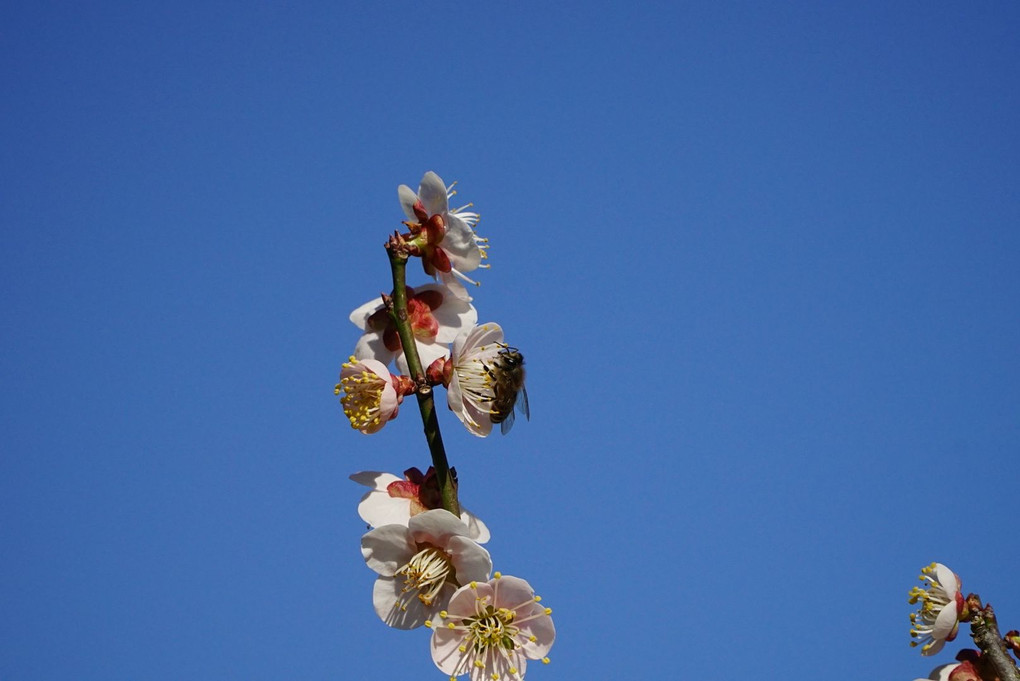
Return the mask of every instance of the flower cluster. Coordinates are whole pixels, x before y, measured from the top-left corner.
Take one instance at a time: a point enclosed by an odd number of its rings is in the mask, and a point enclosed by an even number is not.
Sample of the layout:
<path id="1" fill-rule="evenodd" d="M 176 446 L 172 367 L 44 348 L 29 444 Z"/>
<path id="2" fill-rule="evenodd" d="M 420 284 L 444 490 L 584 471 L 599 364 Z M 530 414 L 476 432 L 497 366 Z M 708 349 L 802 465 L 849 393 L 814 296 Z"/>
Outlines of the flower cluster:
<path id="1" fill-rule="evenodd" d="M 420 366 L 428 371 L 420 380 L 447 388 L 448 406 L 472 434 L 485 438 L 498 423 L 504 435 L 513 426 L 516 411 L 531 418 L 525 386 L 524 356 L 505 342 L 502 328 L 493 322 L 477 325 L 478 313 L 460 280 L 476 283 L 464 274 L 483 266 L 488 242 L 474 234 L 479 214 L 449 207 L 449 199 L 456 193 L 431 170 L 422 178 L 417 194 L 404 184 L 397 189 L 400 203 L 409 220 L 403 223 L 410 230 L 395 242 L 407 253 L 421 258 L 426 271 L 440 281 L 406 288 L 406 320 L 412 335 Z M 391 296 L 366 301 L 349 315 L 352 323 L 363 331 L 349 363 L 345 364 L 336 389 L 352 427 L 366 434 L 375 433 L 396 416 L 401 399 L 415 390 L 416 385 L 400 338 Z M 392 363 L 400 373 L 394 376 L 387 373 Z"/>
<path id="2" fill-rule="evenodd" d="M 416 394 L 433 463 L 425 472 L 409 467 L 402 476 L 371 470 L 353 474 L 350 479 L 368 488 L 358 504 L 358 514 L 370 528 L 360 542 L 365 563 L 376 575 L 371 597 L 375 613 L 386 625 L 398 629 L 430 628 L 432 662 L 452 680 L 465 674 L 473 681 L 523 681 L 529 659 L 547 662 L 556 635 L 550 613 L 526 580 L 493 572 L 492 558 L 483 546 L 491 537 L 485 522 L 459 504 L 456 471 L 447 461 L 434 408 L 433 387 L 444 386 L 449 408 L 473 436 L 486 437 L 497 423 L 504 434 L 510 430 L 517 412 L 530 417 L 522 353 L 505 342 L 503 329 L 493 322 L 478 324 L 478 314 L 462 282 L 477 284 L 466 275 L 484 265 L 488 243 L 474 233 L 479 214 L 448 204 L 454 193 L 434 172 L 427 172 L 416 193 L 404 184 L 397 189 L 408 232 L 393 234 L 386 244 L 393 276 L 394 291 L 355 308 L 349 320 L 363 332 L 347 362 L 343 363 L 335 392 L 352 427 L 366 434 L 376 433 L 397 416 L 404 397 Z M 436 281 L 410 287 L 405 281 L 406 261 L 418 256 L 426 273 Z"/>

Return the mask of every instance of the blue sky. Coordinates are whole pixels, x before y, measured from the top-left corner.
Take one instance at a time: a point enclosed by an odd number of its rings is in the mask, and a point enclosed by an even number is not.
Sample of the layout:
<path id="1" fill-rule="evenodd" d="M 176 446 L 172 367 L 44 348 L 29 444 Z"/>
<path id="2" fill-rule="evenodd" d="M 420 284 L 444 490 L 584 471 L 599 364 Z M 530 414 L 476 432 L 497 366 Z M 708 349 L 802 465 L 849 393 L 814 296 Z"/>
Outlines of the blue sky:
<path id="1" fill-rule="evenodd" d="M 1020 132 L 1020 9 L 1013 3 L 301 3 L 36 3 L 1 10 L 0 298 L 3 455 L 0 472 L 0 676 L 5 680 L 338 679 L 444 678 L 430 663 L 426 632 L 392 632 L 373 616 L 351 472 L 429 465 L 413 408 L 373 437 L 351 431 L 331 390 L 358 337 L 348 312 L 390 286 L 382 243 L 402 218 L 395 190 L 434 169 L 480 212 L 492 259 L 474 299 L 482 321 L 498 321 L 527 358 L 531 417 L 506 437 L 472 438 L 445 408 L 439 415 L 464 502 L 490 524 L 496 569 L 528 579 L 552 608 L 560 638 L 532 679 L 779 677 L 791 667 L 825 679 L 916 679 L 959 648 L 927 661 L 909 648 L 906 595 L 922 565 L 940 559 L 996 608 L 1004 628 L 1020 627 L 1020 602 L 1010 570 L 1020 556 L 1010 522 L 1020 439 Z"/>

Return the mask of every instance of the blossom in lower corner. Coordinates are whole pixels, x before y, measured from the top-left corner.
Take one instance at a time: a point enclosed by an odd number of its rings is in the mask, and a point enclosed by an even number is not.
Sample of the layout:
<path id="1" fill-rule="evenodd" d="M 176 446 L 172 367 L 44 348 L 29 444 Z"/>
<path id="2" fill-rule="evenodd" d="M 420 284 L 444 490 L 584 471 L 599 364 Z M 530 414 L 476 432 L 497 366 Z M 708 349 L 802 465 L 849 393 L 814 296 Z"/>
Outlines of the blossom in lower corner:
<path id="1" fill-rule="evenodd" d="M 528 417 L 528 405 L 524 382 L 523 358 L 518 351 L 503 342 L 504 337 L 502 327 L 492 322 L 476 326 L 460 334 L 454 342 L 450 359 L 445 363 L 443 375 L 448 389 L 448 405 L 472 434 L 483 438 L 489 434 L 494 423 L 501 423 L 505 434 L 513 422 L 514 406 Z"/>
<path id="2" fill-rule="evenodd" d="M 528 659 L 549 661 L 547 655 L 556 637 L 550 609 L 542 606 L 528 582 L 517 577 L 503 576 L 497 572 L 492 580 L 482 583 L 473 582 L 463 586 L 452 596 L 446 610 L 440 613 L 440 620 L 427 623 L 433 630 L 431 649 L 433 659 L 438 668 L 453 679 L 466 673 L 472 681 L 500 681 L 506 679 L 524 679 Z"/>
<path id="3" fill-rule="evenodd" d="M 365 434 L 371 434 L 381 429 L 388 420 L 396 417 L 403 394 L 408 387 L 402 377 L 394 377 L 381 362 L 371 359 L 357 359 L 353 356 L 341 366 L 340 381 L 335 387 L 334 392 L 338 395 L 342 392 L 341 402 L 345 414 L 354 428 Z"/>
<path id="4" fill-rule="evenodd" d="M 909 603 L 920 604 L 917 612 L 910 614 L 912 646 L 921 646 L 922 655 L 932 655 L 940 651 L 947 641 L 951 641 L 956 637 L 961 614 L 964 609 L 964 599 L 961 592 L 961 583 L 959 578 L 951 569 L 940 563 L 933 563 L 921 569 L 920 580 L 925 583 L 924 587 L 914 587 L 910 592 Z"/>
<path id="5" fill-rule="evenodd" d="M 391 524 L 408 525 L 410 518 L 426 511 L 442 507 L 434 468 L 430 467 L 424 474 L 416 468 L 407 469 L 402 478 L 389 473 L 370 471 L 356 473 L 350 476 L 351 480 L 372 489 L 363 496 L 358 506 L 358 514 L 371 528 Z M 468 527 L 468 537 L 480 544 L 486 543 L 490 538 L 490 533 L 485 523 L 462 506 L 461 519 Z"/>
<path id="6" fill-rule="evenodd" d="M 373 602 L 376 613 L 387 625 L 400 629 L 411 629 L 421 626 L 434 617 L 445 607 L 453 593 L 462 585 L 488 578 L 492 565 L 488 552 L 468 537 L 468 528 L 464 523 L 446 510 L 436 508 L 410 517 L 407 526 L 391 524 L 373 529 L 362 537 L 362 553 L 369 567 L 379 574 L 373 590 Z"/>
<path id="7" fill-rule="evenodd" d="M 467 295 L 456 278 L 476 284 L 464 274 L 484 266 L 480 262 L 486 258 L 487 240 L 478 236 L 473 229 L 480 217 L 477 213 L 466 210 L 470 205 L 453 209 L 449 208 L 449 199 L 456 195 L 452 184 L 448 187 L 434 171 L 427 171 L 422 179 L 417 193 L 405 184 L 398 187 L 398 198 L 407 217 L 415 222 L 407 222 L 414 233 L 424 230 L 429 234 L 422 260 L 426 273 L 454 286 L 454 290 L 463 297 Z"/>

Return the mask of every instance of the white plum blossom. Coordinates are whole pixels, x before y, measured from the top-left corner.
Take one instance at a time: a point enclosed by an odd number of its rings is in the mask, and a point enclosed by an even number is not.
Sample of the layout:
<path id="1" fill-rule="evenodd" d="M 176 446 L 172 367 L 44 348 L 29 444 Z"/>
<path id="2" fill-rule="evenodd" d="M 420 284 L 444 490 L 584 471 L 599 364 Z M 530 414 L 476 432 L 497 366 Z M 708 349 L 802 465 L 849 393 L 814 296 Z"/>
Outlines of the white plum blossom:
<path id="1" fill-rule="evenodd" d="M 467 277 L 466 273 L 485 266 L 480 263 L 486 258 L 487 240 L 477 236 L 474 229 L 479 219 L 479 214 L 466 210 L 470 205 L 454 209 L 449 208 L 449 201 L 454 195 L 453 184 L 448 187 L 434 171 L 427 171 L 422 179 L 417 194 L 407 185 L 398 186 L 398 197 L 405 213 L 410 220 L 420 222 L 438 215 L 445 230 L 440 241 L 430 248 L 431 252 L 422 257 L 426 272 L 449 284 L 457 284 L 456 290 L 459 295 L 467 295 L 457 278 L 473 284 L 478 284 Z"/>
<path id="2" fill-rule="evenodd" d="M 423 625 L 445 607 L 454 591 L 461 585 L 488 578 L 492 565 L 488 552 L 468 537 L 468 527 L 451 513 L 442 509 L 434 509 L 412 516 L 406 525 L 390 524 L 373 529 L 362 537 L 362 553 L 369 567 L 379 574 L 373 589 L 373 602 L 376 613 L 387 625 L 400 629 L 412 629 Z"/>
<path id="3" fill-rule="evenodd" d="M 433 630 L 431 645 L 432 657 L 438 668 L 453 679 L 466 673 L 472 681 L 501 681 L 505 679 L 524 680 L 528 659 L 549 661 L 547 655 L 555 640 L 555 632 L 550 609 L 539 604 L 540 599 L 525 580 L 510 576 L 502 576 L 497 572 L 491 581 L 464 585 L 452 596 L 446 610 L 440 613 L 441 621 L 430 621 L 429 625 Z"/>
<path id="4" fill-rule="evenodd" d="M 365 434 L 370 434 L 378 431 L 391 419 L 397 416 L 399 404 L 402 398 L 394 387 L 393 378 L 385 365 L 373 359 L 359 360 L 352 356 L 342 367 L 340 381 L 335 387 L 335 395 L 344 392 L 341 402 L 345 414 L 354 428 Z"/>
<path id="5" fill-rule="evenodd" d="M 411 517 L 431 509 L 438 508 L 440 503 L 437 485 L 432 484 L 435 474 L 431 466 L 425 474 L 414 468 L 407 470 L 404 479 L 390 473 L 370 471 L 356 473 L 350 476 L 351 480 L 371 488 L 362 498 L 358 506 L 359 515 L 371 528 L 391 524 L 407 526 Z M 483 521 L 461 506 L 461 519 L 468 528 L 467 536 L 481 545 L 490 540 L 490 533 Z"/>
<path id="6" fill-rule="evenodd" d="M 519 368 L 522 361 L 519 353 L 505 344 L 502 327 L 492 322 L 480 325 L 460 334 L 454 342 L 450 358 L 447 362 L 444 374 L 447 385 L 448 406 L 472 434 L 481 437 L 489 436 L 494 422 L 504 422 L 504 434 L 512 422 L 514 403 L 527 414 L 527 398 L 523 388 L 523 369 Z M 520 402 L 517 395 L 517 390 L 521 391 Z"/>
<path id="7" fill-rule="evenodd" d="M 463 331 L 472 327 L 477 322 L 477 312 L 470 302 L 470 298 L 459 297 L 450 287 L 440 284 L 428 284 L 418 287 L 407 287 L 408 309 L 408 318 L 423 368 L 427 368 L 436 359 L 449 356 L 447 346 Z M 356 345 L 354 356 L 360 359 L 372 358 L 387 365 L 395 359 L 397 366 L 402 373 L 409 373 L 395 324 L 384 307 L 382 300 L 377 298 L 358 307 L 350 315 L 350 321 L 365 332 Z"/>
<path id="8" fill-rule="evenodd" d="M 921 569 L 920 581 L 925 582 L 925 588 L 915 587 L 910 591 L 909 603 L 914 604 L 921 603 L 918 612 L 910 614 L 911 626 L 911 646 L 921 646 L 921 654 L 927 656 L 932 655 L 940 651 L 947 641 L 952 641 L 957 635 L 960 615 L 963 609 L 964 601 L 961 591 L 961 583 L 957 575 L 942 563 L 933 563 Z"/>

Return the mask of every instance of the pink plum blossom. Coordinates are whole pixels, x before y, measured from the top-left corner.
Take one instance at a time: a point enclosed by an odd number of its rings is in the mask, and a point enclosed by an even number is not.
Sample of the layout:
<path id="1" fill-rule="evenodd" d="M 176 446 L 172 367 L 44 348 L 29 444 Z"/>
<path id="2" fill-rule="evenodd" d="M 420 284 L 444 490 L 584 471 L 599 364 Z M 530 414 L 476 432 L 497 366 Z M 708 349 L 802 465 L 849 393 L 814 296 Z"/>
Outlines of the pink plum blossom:
<path id="1" fill-rule="evenodd" d="M 433 631 L 431 645 L 432 657 L 438 668 L 452 678 L 467 674 L 472 681 L 500 681 L 506 679 L 524 680 L 528 659 L 549 661 L 547 655 L 556 637 L 550 609 L 539 605 L 540 599 L 525 579 L 497 574 L 486 583 L 472 582 L 461 587 L 452 596 L 445 612 L 440 613 L 441 621 L 428 622 Z"/>
<path id="2" fill-rule="evenodd" d="M 352 356 L 349 361 L 343 364 L 340 376 L 340 381 L 335 388 L 335 394 L 344 393 L 341 402 L 345 414 L 354 428 L 365 434 L 370 434 L 378 431 L 391 419 L 396 417 L 402 396 L 398 393 L 394 385 L 394 378 L 382 363 L 373 359 L 359 360 Z"/>

